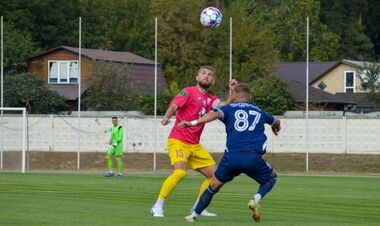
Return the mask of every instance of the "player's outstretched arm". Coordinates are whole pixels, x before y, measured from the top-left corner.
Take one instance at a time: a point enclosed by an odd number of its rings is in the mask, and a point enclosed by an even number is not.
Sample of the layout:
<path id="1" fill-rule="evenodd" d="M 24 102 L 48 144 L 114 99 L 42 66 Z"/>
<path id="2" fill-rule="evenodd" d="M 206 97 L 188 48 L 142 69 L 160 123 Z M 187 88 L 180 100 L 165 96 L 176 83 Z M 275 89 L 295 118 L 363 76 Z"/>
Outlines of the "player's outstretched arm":
<path id="1" fill-rule="evenodd" d="M 165 114 L 162 120 L 161 119 L 161 124 L 165 126 L 166 125 L 170 123 L 170 118 L 174 115 L 178 108 L 178 105 L 177 104 L 174 104 L 170 105 Z"/>
<path id="2" fill-rule="evenodd" d="M 232 103 L 235 100 L 233 100 L 231 95 L 229 95 L 228 99 L 224 101 L 220 101 L 218 105 L 217 104 L 217 108 L 219 108 L 225 105 Z M 234 88 L 237 84 L 238 83 L 236 79 L 232 79 L 230 80 L 229 81 L 229 85 L 228 83 L 230 90 L 231 90 L 235 89 Z"/>
<path id="3" fill-rule="evenodd" d="M 277 136 L 279 132 L 281 129 L 281 124 L 280 120 L 276 118 L 274 123 L 273 123 L 271 127 L 274 134 Z"/>
<path id="4" fill-rule="evenodd" d="M 197 120 L 194 120 L 190 122 L 188 121 L 181 121 L 178 125 L 178 127 L 183 128 L 185 128 L 198 125 L 198 124 L 207 123 L 215 120 L 220 118 L 221 117 L 221 113 L 218 111 L 214 112 L 211 112 L 203 116 Z"/>

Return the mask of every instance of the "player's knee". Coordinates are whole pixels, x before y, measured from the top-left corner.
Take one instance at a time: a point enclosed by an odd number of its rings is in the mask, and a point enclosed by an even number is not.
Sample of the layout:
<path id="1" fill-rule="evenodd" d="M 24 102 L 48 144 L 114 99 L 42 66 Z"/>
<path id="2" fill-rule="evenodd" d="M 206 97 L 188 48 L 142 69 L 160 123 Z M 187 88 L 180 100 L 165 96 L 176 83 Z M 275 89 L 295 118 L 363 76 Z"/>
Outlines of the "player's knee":
<path id="1" fill-rule="evenodd" d="M 106 155 L 105 159 L 106 157 L 106 160 L 112 159 L 112 156 L 110 155 Z"/>
<path id="2" fill-rule="evenodd" d="M 273 169 L 271 174 L 270 177 L 272 178 L 276 177 L 277 179 L 277 173 L 275 169 Z"/>
<path id="3" fill-rule="evenodd" d="M 217 193 L 221 188 L 221 187 L 225 184 L 217 179 L 218 178 L 213 178 L 213 179 L 210 184 L 210 186 L 214 192 L 215 193 Z"/>
<path id="4" fill-rule="evenodd" d="M 183 178 L 187 176 L 188 172 L 187 174 L 187 171 L 180 169 L 175 169 L 172 175 L 178 182 L 182 180 Z"/>
<path id="5" fill-rule="evenodd" d="M 278 174 L 271 174 L 269 178 L 268 182 L 272 184 L 273 187 L 276 183 L 278 178 L 277 175 Z"/>

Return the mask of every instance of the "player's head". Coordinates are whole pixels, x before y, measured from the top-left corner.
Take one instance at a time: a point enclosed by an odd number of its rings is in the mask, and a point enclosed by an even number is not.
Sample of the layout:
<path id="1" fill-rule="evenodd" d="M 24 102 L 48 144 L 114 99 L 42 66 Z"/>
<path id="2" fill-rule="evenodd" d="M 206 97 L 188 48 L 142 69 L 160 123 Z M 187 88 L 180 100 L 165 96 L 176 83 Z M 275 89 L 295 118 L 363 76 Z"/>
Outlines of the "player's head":
<path id="1" fill-rule="evenodd" d="M 249 85 L 245 83 L 239 83 L 238 82 L 232 91 L 233 99 L 236 100 L 243 100 L 247 101 L 251 100 L 251 91 Z"/>
<path id="2" fill-rule="evenodd" d="M 116 117 L 112 117 L 112 123 L 113 125 L 117 125 L 118 123 L 118 118 Z"/>
<path id="3" fill-rule="evenodd" d="M 215 69 L 210 66 L 203 66 L 199 68 L 198 73 L 196 77 L 197 82 L 200 87 L 204 89 L 207 89 L 214 83 L 215 79 Z"/>

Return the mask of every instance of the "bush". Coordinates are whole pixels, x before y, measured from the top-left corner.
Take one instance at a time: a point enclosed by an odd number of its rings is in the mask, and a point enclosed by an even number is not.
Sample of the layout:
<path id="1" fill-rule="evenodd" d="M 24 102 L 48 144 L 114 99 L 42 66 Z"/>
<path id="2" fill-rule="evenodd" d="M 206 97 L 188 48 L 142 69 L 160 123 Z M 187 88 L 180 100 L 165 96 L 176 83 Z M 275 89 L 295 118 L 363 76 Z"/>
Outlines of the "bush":
<path id="1" fill-rule="evenodd" d="M 292 103 L 291 98 L 291 94 L 288 89 L 286 83 L 279 78 L 275 76 L 264 76 L 254 81 L 252 87 L 251 85 L 252 90 L 252 94 L 253 100 L 257 105 L 265 111 L 272 114 L 277 115 L 281 115 L 289 109 Z"/>
<path id="2" fill-rule="evenodd" d="M 66 110 L 68 106 L 64 97 L 57 93 L 53 91 L 48 89 L 45 85 L 43 79 L 39 76 L 35 74 L 24 73 L 22 74 L 8 75 L 4 77 L 4 106 L 9 107 L 25 107 L 29 113 L 40 114 L 52 113 L 56 113 L 60 111 Z"/>
<path id="3" fill-rule="evenodd" d="M 172 99 L 175 95 L 169 92 L 169 91 L 165 91 L 157 94 L 157 115 L 164 115 Z M 139 110 L 148 115 L 153 115 L 154 113 L 154 96 L 152 95 L 146 95 L 144 96 L 139 96 L 136 106 L 137 105 L 139 106 Z"/>

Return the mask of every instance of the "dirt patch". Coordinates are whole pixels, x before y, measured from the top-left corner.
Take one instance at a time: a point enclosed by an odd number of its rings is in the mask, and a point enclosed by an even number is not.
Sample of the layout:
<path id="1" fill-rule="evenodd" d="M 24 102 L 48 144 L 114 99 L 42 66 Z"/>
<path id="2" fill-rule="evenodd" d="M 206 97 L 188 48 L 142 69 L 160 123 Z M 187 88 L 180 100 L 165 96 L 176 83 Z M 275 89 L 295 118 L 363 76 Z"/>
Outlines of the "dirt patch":
<path id="1" fill-rule="evenodd" d="M 309 154 L 309 169 L 311 172 L 330 173 L 345 173 L 368 174 L 380 174 L 380 155 L 338 154 Z M 77 152 L 33 152 L 27 153 L 27 169 L 32 171 L 73 170 L 77 169 Z M 305 172 L 305 154 L 295 153 L 279 153 L 273 154 L 267 153 L 264 158 L 279 172 L 282 173 Z M 123 158 L 124 168 L 127 172 L 153 171 L 154 163 L 154 157 L 153 153 L 126 153 Z M 105 153 L 81 153 L 80 158 L 80 170 L 97 171 L 102 172 L 106 170 L 105 157 Z M 20 169 L 21 163 L 21 152 L 4 152 L 4 170 Z M 156 170 L 161 171 L 171 171 L 170 162 L 167 154 L 161 153 L 156 153 Z M 214 153 L 213 156 L 216 162 L 219 162 L 223 154 L 221 153 Z"/>

